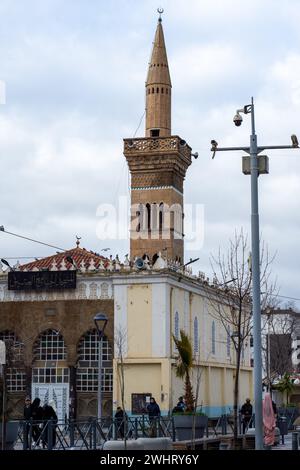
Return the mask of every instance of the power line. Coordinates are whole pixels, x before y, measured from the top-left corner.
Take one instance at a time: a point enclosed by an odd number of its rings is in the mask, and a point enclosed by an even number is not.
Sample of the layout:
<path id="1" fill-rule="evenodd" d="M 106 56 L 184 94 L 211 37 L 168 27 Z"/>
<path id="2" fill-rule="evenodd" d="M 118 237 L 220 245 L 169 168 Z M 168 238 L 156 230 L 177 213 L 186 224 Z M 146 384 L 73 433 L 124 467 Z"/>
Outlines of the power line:
<path id="1" fill-rule="evenodd" d="M 31 241 L 35 243 L 41 244 L 43 245 L 57 249 L 61 251 L 68 251 L 65 249 L 63 249 L 59 247 L 43 242 L 27 237 L 17 234 L 10 232 L 5 230 L 3 225 L 1 226 L 0 227 L 0 233 L 1 231 L 3 232 L 11 235 L 14 236 Z"/>
<path id="2" fill-rule="evenodd" d="M 293 300 L 300 301 L 300 298 L 296 298 L 282 295 L 268 294 L 272 297 L 279 297 L 288 299 Z"/>
<path id="3" fill-rule="evenodd" d="M 34 260 L 41 259 L 42 259 L 46 256 L 16 256 L 14 257 L 2 255 L 0 257 L 2 259 L 10 260 L 8 259 L 14 260 L 14 259 L 18 260 L 23 259 L 36 259 Z"/>

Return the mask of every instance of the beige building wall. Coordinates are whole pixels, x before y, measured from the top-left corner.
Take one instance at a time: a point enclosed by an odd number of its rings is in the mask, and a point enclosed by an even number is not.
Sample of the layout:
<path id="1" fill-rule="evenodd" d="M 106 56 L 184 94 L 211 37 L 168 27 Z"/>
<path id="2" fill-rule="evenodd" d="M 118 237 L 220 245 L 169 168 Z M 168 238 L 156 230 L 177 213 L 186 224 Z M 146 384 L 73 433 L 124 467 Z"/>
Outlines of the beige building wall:
<path id="1" fill-rule="evenodd" d="M 177 353 L 172 336 L 175 332 L 175 318 L 178 313 L 178 325 L 177 332 L 184 328 L 192 340 L 195 363 L 200 365 L 195 368 L 192 378 L 194 393 L 197 387 L 197 370 L 201 371 L 199 381 L 200 385 L 198 405 L 211 416 L 218 416 L 233 409 L 233 397 L 235 352 L 231 344 L 229 356 L 227 349 L 227 334 L 222 324 L 210 314 L 208 303 L 200 290 L 197 292 L 185 284 L 173 283 L 159 276 L 149 278 L 145 272 L 146 279 L 133 278 L 132 283 L 124 282 L 122 286 L 115 286 L 116 328 L 120 324 L 126 331 L 126 345 L 124 353 L 125 363 L 125 394 L 127 411 L 131 412 L 131 394 L 136 393 L 151 393 L 156 399 L 163 413 L 166 413 L 176 405 L 179 396 L 184 395 L 184 381 L 176 377 L 175 366 Z M 247 395 L 252 399 L 252 370 L 249 366 L 250 357 L 247 349 L 240 377 L 240 405 Z M 121 400 L 117 377 L 117 371 L 115 362 L 114 407 L 118 405 Z M 215 321 L 215 355 L 212 351 L 212 321 Z M 195 317 L 198 321 L 198 352 L 196 346 Z"/>
<path id="2" fill-rule="evenodd" d="M 124 364 L 124 379 L 125 385 L 124 389 L 125 405 L 125 409 L 131 411 L 132 407 L 132 394 L 151 394 L 157 401 L 163 414 L 165 414 L 169 411 L 170 403 L 170 384 L 171 380 L 170 373 L 170 361 L 166 359 L 164 360 L 155 360 L 151 362 L 133 360 L 127 359 Z M 117 406 L 122 406 L 122 399 L 120 386 L 117 382 L 114 391 L 114 409 Z M 114 364 L 114 376 L 117 377 L 117 367 L 121 368 L 115 359 Z"/>
<path id="3" fill-rule="evenodd" d="M 127 299 L 127 318 L 128 340 L 128 353 L 127 351 L 128 358 L 148 358 L 152 356 L 152 334 L 154 334 L 152 324 L 152 287 L 150 283 L 145 285 L 136 285 L 128 286 Z"/>

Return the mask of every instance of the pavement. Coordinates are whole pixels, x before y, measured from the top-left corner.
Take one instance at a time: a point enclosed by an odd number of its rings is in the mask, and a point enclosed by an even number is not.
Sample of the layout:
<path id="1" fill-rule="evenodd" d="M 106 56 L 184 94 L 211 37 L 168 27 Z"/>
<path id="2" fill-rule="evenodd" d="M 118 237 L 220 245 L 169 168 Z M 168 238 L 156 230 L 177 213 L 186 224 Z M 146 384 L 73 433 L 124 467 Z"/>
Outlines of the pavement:
<path id="1" fill-rule="evenodd" d="M 272 447 L 272 450 L 292 450 L 292 433 L 290 432 L 289 434 L 284 436 L 284 444 L 281 443 L 282 441 L 280 436 L 280 444 L 277 445 Z"/>

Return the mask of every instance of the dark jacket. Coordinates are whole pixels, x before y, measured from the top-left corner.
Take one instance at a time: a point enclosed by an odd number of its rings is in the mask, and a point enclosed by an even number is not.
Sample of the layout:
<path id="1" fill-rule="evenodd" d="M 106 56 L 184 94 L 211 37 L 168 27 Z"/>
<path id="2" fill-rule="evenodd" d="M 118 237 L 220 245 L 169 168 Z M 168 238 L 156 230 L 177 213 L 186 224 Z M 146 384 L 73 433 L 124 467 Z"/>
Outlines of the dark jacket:
<path id="1" fill-rule="evenodd" d="M 241 409 L 241 414 L 245 417 L 243 418 L 251 420 L 250 419 L 252 415 L 252 410 L 253 408 L 251 404 L 245 403 L 244 403 Z"/>
<path id="2" fill-rule="evenodd" d="M 159 406 L 155 401 L 154 403 L 150 403 L 147 407 L 147 411 L 148 411 L 149 418 L 152 418 L 160 416 L 160 410 Z"/>
<path id="3" fill-rule="evenodd" d="M 32 402 L 31 407 L 31 417 L 33 421 L 41 421 L 43 418 L 43 409 L 40 405 L 40 400 L 38 399 L 36 399 Z"/>
<path id="4" fill-rule="evenodd" d="M 116 418 L 118 422 L 123 422 L 121 421 L 125 420 L 126 415 L 127 417 L 126 412 L 125 414 L 123 410 L 120 410 L 115 413 L 115 418 Z"/>
<path id="5" fill-rule="evenodd" d="M 23 415 L 25 420 L 29 420 L 31 417 L 31 405 L 27 406 L 25 404 L 24 408 L 24 412 Z"/>
<path id="6" fill-rule="evenodd" d="M 52 406 L 48 405 L 44 405 L 43 410 L 43 420 L 49 421 L 52 417 L 54 423 L 56 424 L 58 419 L 55 411 Z"/>

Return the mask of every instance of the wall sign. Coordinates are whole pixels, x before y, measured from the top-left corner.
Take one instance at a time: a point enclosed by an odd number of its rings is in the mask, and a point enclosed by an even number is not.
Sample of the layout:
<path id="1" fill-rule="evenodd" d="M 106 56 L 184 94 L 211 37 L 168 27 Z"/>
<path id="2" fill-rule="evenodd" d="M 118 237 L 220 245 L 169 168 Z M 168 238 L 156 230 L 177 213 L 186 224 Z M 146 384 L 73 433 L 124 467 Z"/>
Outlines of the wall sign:
<path id="1" fill-rule="evenodd" d="M 8 274 L 8 290 L 49 290 L 72 289 L 76 289 L 76 271 L 67 270 L 63 271 L 39 271 L 33 272 L 11 271 Z"/>

